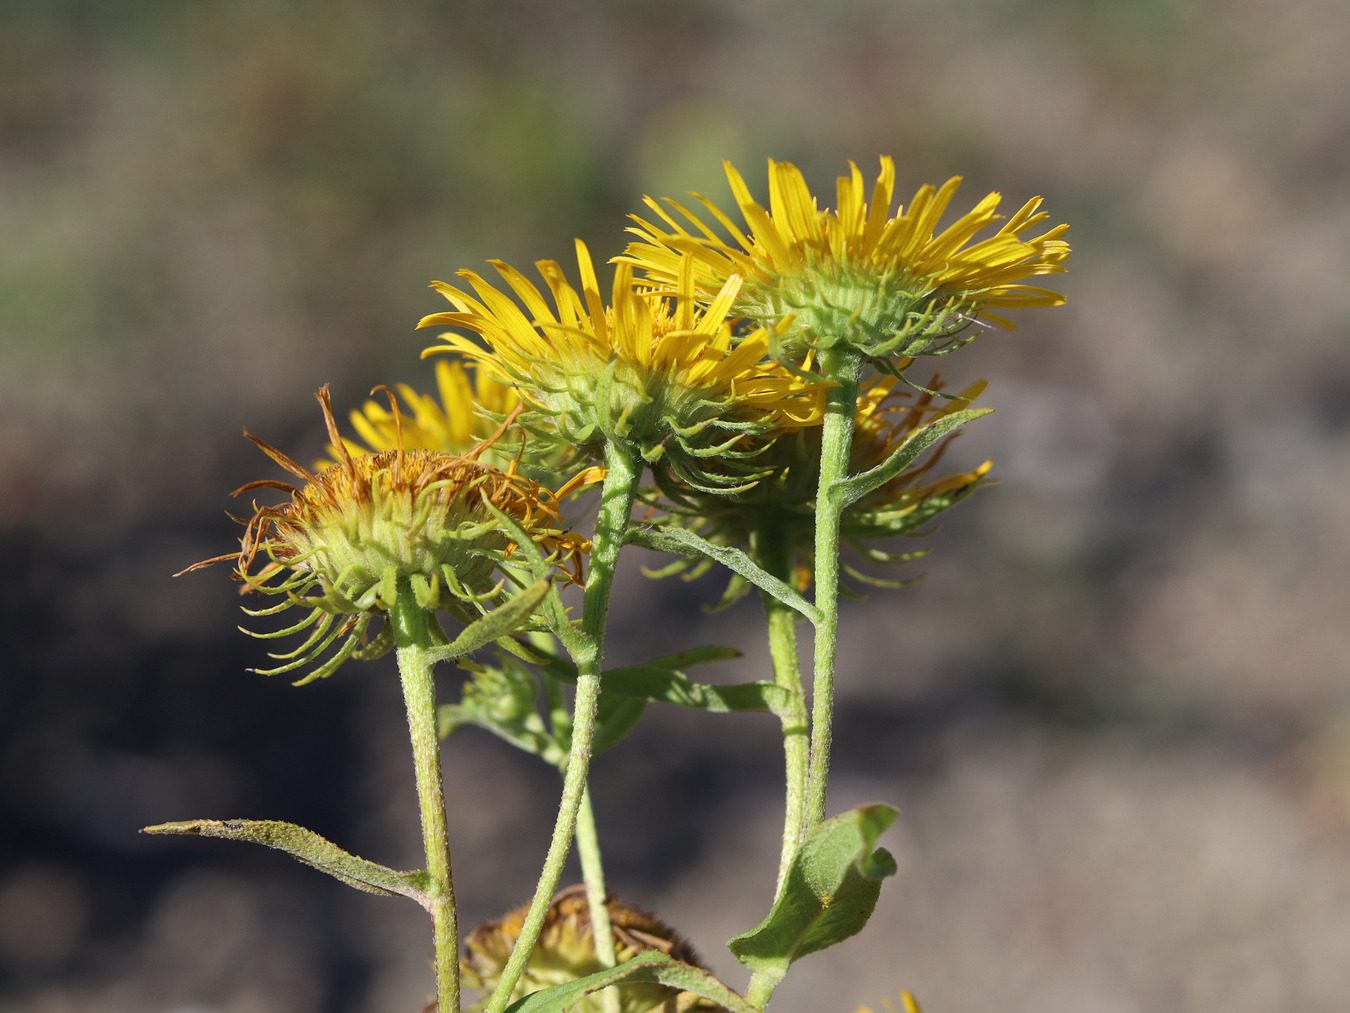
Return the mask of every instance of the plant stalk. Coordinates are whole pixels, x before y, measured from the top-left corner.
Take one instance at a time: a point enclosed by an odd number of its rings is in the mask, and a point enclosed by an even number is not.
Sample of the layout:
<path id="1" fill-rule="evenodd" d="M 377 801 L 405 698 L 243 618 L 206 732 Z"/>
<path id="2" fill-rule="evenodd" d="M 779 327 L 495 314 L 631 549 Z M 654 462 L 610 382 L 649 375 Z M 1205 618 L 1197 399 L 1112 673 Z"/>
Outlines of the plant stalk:
<path id="1" fill-rule="evenodd" d="M 435 687 L 429 650 L 436 640 L 431 631 L 434 622 L 416 602 L 410 583 L 401 582 L 391 620 L 394 629 L 398 663 L 411 739 L 428 876 L 428 909 L 433 922 L 437 1007 L 438 1013 L 460 1013 L 458 928 L 443 787 L 440 742 L 437 728 Z"/>
<path id="2" fill-rule="evenodd" d="M 855 424 L 857 396 L 863 365 L 863 356 L 850 348 L 839 346 L 822 352 L 819 373 L 836 384 L 826 389 L 815 519 L 814 570 L 815 604 L 820 617 L 815 629 L 810 758 L 805 826 L 807 833 L 824 821 L 832 738 L 835 657 L 837 648 L 839 583 L 840 527 L 843 506 L 833 486 L 848 476 Z"/>
<path id="3" fill-rule="evenodd" d="M 509 1003 L 534 947 L 562 873 L 586 787 L 600 687 L 606 621 L 616 564 L 631 520 L 631 514 L 642 472 L 641 461 L 623 445 L 608 443 L 605 456 L 606 474 L 602 490 L 583 601 L 579 648 L 573 659 L 579 668 L 574 701 L 571 743 L 557 819 L 541 875 L 516 943 L 486 1008 L 487 1013 L 501 1013 Z"/>
<path id="4" fill-rule="evenodd" d="M 785 803 L 784 826 L 775 895 L 781 892 L 790 866 L 802 839 L 809 770 L 809 720 L 802 681 L 796 628 L 798 616 L 795 610 L 767 592 L 761 592 L 761 599 L 765 613 L 770 652 L 776 684 L 788 691 L 791 702 L 791 710 L 781 715 L 785 766 Z M 794 553 L 777 518 L 769 518 L 751 533 L 750 552 L 753 559 L 773 575 L 791 584 Z"/>
<path id="5" fill-rule="evenodd" d="M 589 914 L 597 959 L 603 968 L 616 967 L 617 957 L 614 936 L 607 901 L 607 894 L 601 853 L 591 794 L 588 785 L 583 792 L 575 829 L 575 838 L 587 895 Z M 603 1013 L 620 1013 L 620 996 L 617 988 L 607 988 L 600 993 Z"/>
<path id="6" fill-rule="evenodd" d="M 746 991 L 745 996 L 747 1003 L 759 1010 L 764 1010 L 770 1000 L 775 989 L 785 975 L 787 969 L 785 965 L 782 969 L 776 969 L 772 972 L 760 971 L 753 974 Z"/>

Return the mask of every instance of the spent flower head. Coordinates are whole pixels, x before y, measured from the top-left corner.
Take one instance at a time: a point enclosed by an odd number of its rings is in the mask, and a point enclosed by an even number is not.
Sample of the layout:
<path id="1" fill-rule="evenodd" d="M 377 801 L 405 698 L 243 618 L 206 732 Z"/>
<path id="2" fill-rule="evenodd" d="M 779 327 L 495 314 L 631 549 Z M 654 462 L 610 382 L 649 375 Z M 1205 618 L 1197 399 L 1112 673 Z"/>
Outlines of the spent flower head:
<path id="1" fill-rule="evenodd" d="M 622 264 L 615 273 L 609 306 L 605 305 L 588 249 L 576 242 L 582 289 L 572 288 L 557 262 L 543 260 L 536 265 L 551 294 L 553 305 L 522 274 L 503 262 L 491 262 L 522 306 L 473 271 L 462 271 L 474 294 L 440 282 L 434 285 L 457 309 L 425 318 L 419 326 L 450 325 L 476 332 L 491 346 L 486 350 L 463 335 L 447 334 L 424 354 L 453 350 L 475 361 L 483 372 L 515 387 L 530 407 L 521 421 L 538 435 L 600 460 L 608 443 L 621 443 L 650 464 L 666 464 L 685 482 L 698 486 L 725 479 L 728 468 L 710 469 L 704 464 L 709 458 L 744 459 L 751 436 L 812 423 L 819 419 L 821 399 L 816 388 L 766 358 L 770 337 L 763 328 L 734 342 L 729 312 L 741 282 L 738 276 L 726 278 L 706 303 L 698 301 L 692 259 L 679 267 L 668 293 L 633 283 L 631 268 Z"/>
<path id="2" fill-rule="evenodd" d="M 541 932 L 512 998 L 599 972 L 605 968 L 596 951 L 585 887 L 577 884 L 556 894 L 550 906 Z M 617 959 L 621 963 L 645 951 L 658 950 L 687 964 L 703 966 L 691 945 L 658 919 L 607 894 L 606 905 L 611 919 Z M 467 936 L 461 967 L 465 983 L 485 991 L 494 988 L 521 930 L 528 908 L 523 906 L 505 914 L 500 920 L 478 926 Z M 652 983 L 634 983 L 618 986 L 620 1013 L 646 1013 L 661 1008 L 708 1010 L 721 1008 L 670 987 Z M 576 1013 L 602 1013 L 604 1006 L 599 993 L 585 996 L 569 1008 Z M 665 1005 L 678 997 L 687 1000 Z"/>
<path id="3" fill-rule="evenodd" d="M 809 348 L 823 350 L 842 343 L 875 360 L 945 352 L 958 345 L 980 318 L 1012 328 L 1000 311 L 1063 303 L 1060 294 L 1023 283 L 1032 276 L 1062 272 L 1071 250 L 1062 237 L 1065 224 L 1028 237 L 1048 216 L 1038 210 L 1042 199 L 1034 197 L 990 235 L 976 241 L 976 235 L 1004 218 L 997 213 L 1001 195 L 992 192 L 940 233 L 936 230 L 961 181 L 955 176 L 940 187 L 921 186 L 908 207 L 889 214 L 895 188 L 894 160 L 885 156 L 869 202 L 861 171 L 850 162 L 850 175 L 838 178 L 836 210 L 820 210 L 800 171 L 790 163 L 769 161 L 769 209 L 755 202 L 742 176 L 728 163 L 723 164 L 747 231 L 706 198 L 693 195 L 729 238 L 722 237 L 695 212 L 672 200 L 645 199 L 656 221 L 634 216 L 636 237 L 622 258 L 658 284 L 672 285 L 684 255 L 694 257 L 697 288 L 706 296 L 735 274 L 745 279 L 731 311 L 769 327 L 791 317 L 778 355 L 800 362 Z"/>
<path id="4" fill-rule="evenodd" d="M 338 641 L 341 645 L 301 681 L 328 676 L 351 656 L 372 657 L 389 649 L 393 637 L 387 623 L 373 641 L 366 636 L 373 618 L 388 617 L 402 585 L 410 585 L 419 606 L 470 622 L 504 592 L 506 578 L 496 579 L 517 547 L 516 534 L 502 523 L 502 514 L 552 558 L 570 581 L 581 581 L 581 559 L 590 541 L 563 528 L 555 495 L 525 476 L 482 463 L 476 456 L 493 442 L 489 439 L 464 456 L 402 446 L 372 454 L 352 454 L 338 432 L 326 385 L 317 395 L 338 461 L 315 474 L 261 439 L 245 434 L 277 463 L 305 483 L 302 487 L 274 480 L 253 481 L 235 492 L 267 487 L 290 493 L 288 503 L 257 506 L 246 524 L 239 551 L 198 565 L 234 559 L 236 576 L 250 591 L 284 597 L 278 605 L 246 613 L 255 616 L 275 614 L 296 606 L 309 610 L 305 618 L 288 629 L 257 635 L 270 638 L 310 631 L 298 649 L 273 656 L 284 663 L 264 674 L 286 673 L 317 661 Z"/>

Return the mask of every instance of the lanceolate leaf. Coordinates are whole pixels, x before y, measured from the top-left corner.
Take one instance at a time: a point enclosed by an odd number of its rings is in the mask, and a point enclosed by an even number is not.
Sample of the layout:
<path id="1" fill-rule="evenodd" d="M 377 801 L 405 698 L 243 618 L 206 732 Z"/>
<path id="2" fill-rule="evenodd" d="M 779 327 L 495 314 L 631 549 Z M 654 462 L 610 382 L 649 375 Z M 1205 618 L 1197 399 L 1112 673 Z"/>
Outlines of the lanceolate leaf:
<path id="1" fill-rule="evenodd" d="M 696 708 L 718 713 L 745 711 L 766 711 L 780 714 L 788 705 L 788 691 L 774 683 L 760 682 L 719 686 L 691 681 L 682 672 L 653 665 L 645 665 L 611 670 L 602 675 L 603 692 Z"/>
<path id="2" fill-rule="evenodd" d="M 701 709 L 716 713 L 759 711 L 778 713 L 789 705 L 788 692 L 775 684 L 766 682 L 726 685 L 716 685 L 693 682 L 680 670 L 684 667 L 740 657 L 742 653 L 731 647 L 707 646 L 660 657 L 639 665 L 606 670 L 602 675 L 601 722 L 605 720 L 604 708 L 609 700 L 616 710 L 625 697 L 628 702 L 653 701 Z M 549 655 L 548 674 L 564 681 L 575 682 L 576 668 L 561 658 Z M 597 733 L 606 748 L 618 739 L 605 740 L 598 729 Z"/>
<path id="3" fill-rule="evenodd" d="M 895 860 L 883 849 L 874 849 L 875 841 L 897 816 L 897 810 L 887 805 L 870 805 L 851 810 L 822 823 L 803 844 L 793 862 L 782 889 L 767 918 L 756 928 L 732 938 L 727 945 L 740 961 L 757 973 L 780 977 L 792 961 L 854 935 L 864 927 L 875 906 L 882 879 L 895 873 Z"/>
<path id="4" fill-rule="evenodd" d="M 597 754 L 611 748 L 624 738 L 637 724 L 645 712 L 647 700 L 627 697 L 602 692 L 598 705 L 592 752 Z"/>
<path id="5" fill-rule="evenodd" d="M 550 580 L 552 566 L 539 547 L 515 519 L 485 499 L 484 504 L 507 532 L 516 540 L 522 561 L 536 581 Z M 586 639 L 567 616 L 567 611 L 555 586 L 542 599 L 540 612 L 553 634 L 566 644 L 570 652 L 576 653 L 584 646 Z"/>
<path id="6" fill-rule="evenodd" d="M 528 586 L 505 603 L 468 625 L 453 642 L 444 647 L 432 649 L 432 653 L 439 660 L 456 658 L 473 652 L 486 645 L 509 635 L 528 623 L 550 590 L 550 580 L 542 579 Z"/>
<path id="7" fill-rule="evenodd" d="M 686 555 L 696 554 L 705 556 L 722 564 L 795 610 L 813 623 L 819 620 L 819 611 L 787 584 L 758 565 L 739 549 L 717 545 L 686 529 L 670 526 L 657 528 L 640 526 L 630 529 L 626 537 L 629 542 L 654 550 Z"/>
<path id="8" fill-rule="evenodd" d="M 947 435 L 974 419 L 990 413 L 993 409 L 966 409 L 945 414 L 910 434 L 887 460 L 867 471 L 835 483 L 831 491 L 841 507 L 845 507 L 890 481 L 908 468 L 930 447 Z"/>
<path id="9" fill-rule="evenodd" d="M 350 854 L 319 835 L 302 827 L 280 821 L 258 820 L 199 820 L 166 823 L 143 828 L 142 833 L 206 836 L 251 842 L 287 852 L 295 858 L 363 891 L 389 896 L 405 896 L 426 907 L 428 901 L 425 872 L 401 872 Z"/>
<path id="10" fill-rule="evenodd" d="M 506 1013 L 564 1013 L 585 995 L 591 994 L 611 985 L 638 982 L 663 984 L 679 991 L 692 993 L 720 1005 L 731 1013 L 761 1013 L 742 997 L 707 971 L 678 961 L 659 951 L 649 951 L 611 969 L 532 993 L 507 1007 Z"/>

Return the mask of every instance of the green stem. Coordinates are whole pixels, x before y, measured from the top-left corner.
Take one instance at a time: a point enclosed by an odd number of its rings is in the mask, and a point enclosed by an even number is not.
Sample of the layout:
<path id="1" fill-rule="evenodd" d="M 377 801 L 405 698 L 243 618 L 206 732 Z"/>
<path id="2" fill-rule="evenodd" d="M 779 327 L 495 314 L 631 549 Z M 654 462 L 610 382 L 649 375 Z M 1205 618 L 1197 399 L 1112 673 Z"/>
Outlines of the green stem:
<path id="1" fill-rule="evenodd" d="M 753 974 L 746 991 L 745 998 L 748 1004 L 760 1010 L 765 1009 L 775 989 L 785 975 L 786 967 L 771 973 L 762 971 Z"/>
<path id="2" fill-rule="evenodd" d="M 814 578 L 816 607 L 820 616 L 815 628 L 810 760 L 805 825 L 807 832 L 824 821 L 832 736 L 834 671 L 837 643 L 841 504 L 833 486 L 848 476 L 855 422 L 857 395 L 863 364 L 862 355 L 846 347 L 836 347 L 821 354 L 820 373 L 837 385 L 827 388 L 815 517 Z"/>
<path id="3" fill-rule="evenodd" d="M 391 621 L 394 629 L 398 663 L 411 737 L 428 876 L 428 908 L 433 924 L 438 1013 L 460 1013 L 458 929 L 442 778 L 440 743 L 437 731 L 435 689 L 429 648 L 435 644 L 434 622 L 417 603 L 409 583 L 401 582 Z"/>
<path id="4" fill-rule="evenodd" d="M 798 617 L 795 610 L 765 591 L 761 596 L 765 612 L 770 652 L 776 684 L 788 690 L 792 709 L 781 715 L 785 766 L 785 811 L 781 853 L 775 895 L 781 891 L 789 868 L 802 839 L 809 766 L 809 722 L 801 676 L 796 628 Z M 793 549 L 778 518 L 770 517 L 751 533 L 750 552 L 753 559 L 772 574 L 790 584 L 794 559 Z"/>
<path id="5" fill-rule="evenodd" d="M 591 795 L 588 785 L 583 794 L 575 829 L 575 837 L 587 895 L 589 913 L 597 959 L 604 968 L 614 967 L 617 963 L 615 943 L 607 901 L 607 892 L 600 848 Z M 620 1013 L 620 995 L 616 988 L 607 988 L 600 993 L 603 1013 Z"/>
<path id="6" fill-rule="evenodd" d="M 623 545 L 642 471 L 641 462 L 627 449 L 611 442 L 606 448 L 605 463 L 607 470 L 597 519 L 583 601 L 579 649 L 573 658 L 578 668 L 570 749 L 558 814 L 541 876 L 514 948 L 486 1008 L 487 1013 L 501 1013 L 509 1003 L 540 932 L 566 860 L 586 786 L 600 687 L 605 627 L 616 564 Z"/>

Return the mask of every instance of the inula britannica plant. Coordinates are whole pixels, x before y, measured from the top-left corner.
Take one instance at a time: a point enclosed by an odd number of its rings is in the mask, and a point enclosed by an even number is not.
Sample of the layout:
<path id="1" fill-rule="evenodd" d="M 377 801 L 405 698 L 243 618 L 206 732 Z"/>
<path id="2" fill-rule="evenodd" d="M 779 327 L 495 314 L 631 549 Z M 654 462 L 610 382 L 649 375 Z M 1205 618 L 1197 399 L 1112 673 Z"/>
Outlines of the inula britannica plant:
<path id="1" fill-rule="evenodd" d="M 726 165 L 740 220 L 697 194 L 695 205 L 649 199 L 605 286 L 586 247 L 577 242 L 575 272 L 551 260 L 536 264 L 542 287 L 512 266 L 494 260 L 495 280 L 465 269 L 461 284 L 434 283 L 453 309 L 425 317 L 420 326 L 446 329 L 423 354 L 436 356 L 437 397 L 403 385 L 351 412 L 351 435 L 341 433 L 326 388 L 318 394 L 331 458 L 311 471 L 268 443 L 250 437 L 290 479 L 264 478 L 238 491 L 273 490 L 290 499 L 253 507 L 236 551 L 206 562 L 229 561 L 251 601 L 250 617 L 301 616 L 253 634 L 289 645 L 262 674 L 297 674 L 297 685 L 333 675 L 348 662 L 395 652 L 407 711 L 426 857 L 425 869 L 401 872 L 356 856 L 297 825 L 272 820 L 189 820 L 145 829 L 251 841 L 277 848 L 363 891 L 412 899 L 431 914 L 436 1011 L 459 1013 L 463 983 L 486 1013 L 719 1009 L 745 1013 L 764 1009 L 794 961 L 862 930 L 895 863 L 876 842 L 898 811 L 880 803 L 830 815 L 828 797 L 839 599 L 857 586 L 902 587 L 882 573 L 924 554 L 896 549 L 895 539 L 926 534 L 934 518 L 982 486 L 991 464 L 944 474 L 939 459 L 957 430 L 990 410 L 974 406 L 985 384 L 950 390 L 921 360 L 955 351 L 992 324 L 1011 329 L 1009 311 L 1064 302 L 1028 279 L 1063 271 L 1070 248 L 1033 199 L 1005 220 L 992 193 L 940 230 L 960 181 L 919 188 L 910 204 L 892 209 L 896 166 L 886 157 L 870 193 L 856 165 L 838 181 L 834 210 L 822 210 L 794 165 L 769 162 L 768 208 L 756 202 L 740 173 Z M 742 990 L 716 979 L 675 930 L 608 893 L 587 775 L 593 758 L 630 733 L 653 702 L 718 713 L 761 710 L 781 723 L 785 783 L 782 849 L 764 857 L 765 886 L 776 884 L 767 916 L 727 943 L 750 973 Z M 563 780 L 554 830 L 534 892 L 519 908 L 459 939 L 439 742 L 463 726 L 478 725 L 557 768 Z M 620 669 L 604 667 L 608 607 L 617 563 L 626 547 L 674 556 L 653 573 L 727 571 L 718 607 L 759 592 L 773 668 L 759 680 L 732 684 L 696 682 L 690 671 L 738 652 L 706 645 Z M 599 485 L 598 507 L 588 531 L 564 519 L 564 503 L 577 489 Z M 433 669 L 447 661 L 465 673 L 459 702 L 438 705 Z M 803 622 L 813 626 L 814 659 L 804 679 L 796 635 Z M 575 845 L 585 882 L 560 890 L 559 878 Z M 579 585 L 580 605 L 566 607 L 559 589 Z"/>

